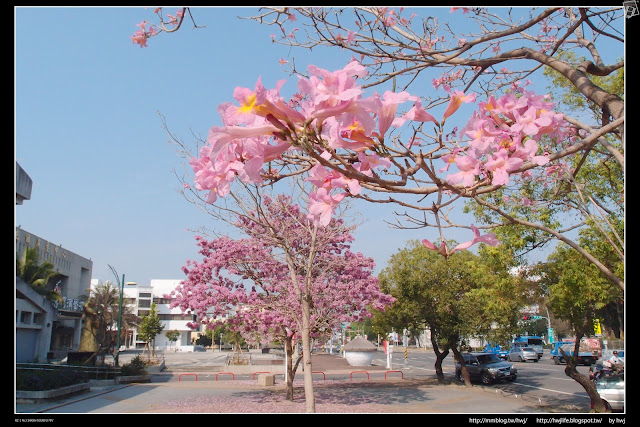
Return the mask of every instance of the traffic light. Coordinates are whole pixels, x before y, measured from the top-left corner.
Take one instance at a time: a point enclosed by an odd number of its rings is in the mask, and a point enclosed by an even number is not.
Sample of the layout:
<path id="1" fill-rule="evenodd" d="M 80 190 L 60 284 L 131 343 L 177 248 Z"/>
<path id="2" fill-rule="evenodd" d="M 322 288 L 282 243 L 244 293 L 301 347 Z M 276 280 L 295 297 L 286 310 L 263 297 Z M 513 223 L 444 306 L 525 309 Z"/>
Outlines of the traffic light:
<path id="1" fill-rule="evenodd" d="M 529 316 L 525 315 L 524 315 L 522 319 L 525 320 L 529 320 Z"/>

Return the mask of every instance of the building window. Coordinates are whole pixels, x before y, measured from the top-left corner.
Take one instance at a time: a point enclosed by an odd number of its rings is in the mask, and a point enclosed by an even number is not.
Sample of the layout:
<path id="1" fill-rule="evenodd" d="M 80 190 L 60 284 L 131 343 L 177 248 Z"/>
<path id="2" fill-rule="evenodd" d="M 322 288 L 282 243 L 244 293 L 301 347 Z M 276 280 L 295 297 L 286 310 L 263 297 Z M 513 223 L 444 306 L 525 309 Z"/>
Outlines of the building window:
<path id="1" fill-rule="evenodd" d="M 34 313 L 33 318 L 33 323 L 37 325 L 42 325 L 43 323 L 43 315 L 40 313 Z"/>
<path id="2" fill-rule="evenodd" d="M 32 312 L 22 311 L 20 315 L 20 322 L 24 324 L 31 324 L 32 318 Z"/>
<path id="3" fill-rule="evenodd" d="M 151 306 L 151 301 L 149 300 L 139 300 L 138 303 L 138 307 L 145 308 L 150 308 Z"/>
<path id="4" fill-rule="evenodd" d="M 139 293 L 139 298 L 149 298 L 151 297 L 151 293 Z"/>

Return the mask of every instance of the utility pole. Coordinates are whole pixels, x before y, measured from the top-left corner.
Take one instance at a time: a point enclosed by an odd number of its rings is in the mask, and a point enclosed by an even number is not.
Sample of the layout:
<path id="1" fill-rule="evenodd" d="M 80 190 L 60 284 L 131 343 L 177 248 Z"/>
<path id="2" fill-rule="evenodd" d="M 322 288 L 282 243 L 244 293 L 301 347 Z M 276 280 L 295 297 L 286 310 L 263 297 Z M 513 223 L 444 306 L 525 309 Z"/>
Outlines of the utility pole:
<path id="1" fill-rule="evenodd" d="M 118 362 L 121 342 L 121 328 L 122 322 L 123 300 L 123 292 L 125 280 L 124 273 L 122 276 L 122 281 L 119 280 L 118 275 L 114 267 L 108 265 L 112 271 L 116 279 L 120 291 L 119 306 L 118 333 L 117 331 L 116 356 L 114 357 L 115 361 L 115 366 L 119 366 Z"/>

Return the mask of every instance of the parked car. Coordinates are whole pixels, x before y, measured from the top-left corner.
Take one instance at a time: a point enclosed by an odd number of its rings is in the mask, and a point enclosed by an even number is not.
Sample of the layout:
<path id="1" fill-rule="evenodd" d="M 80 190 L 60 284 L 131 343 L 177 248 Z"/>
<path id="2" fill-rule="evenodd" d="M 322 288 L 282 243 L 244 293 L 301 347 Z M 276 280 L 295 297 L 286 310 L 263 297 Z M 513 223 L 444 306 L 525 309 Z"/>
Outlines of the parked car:
<path id="1" fill-rule="evenodd" d="M 536 350 L 532 348 L 528 347 L 524 347 L 515 346 L 511 350 L 507 359 L 511 361 L 516 361 L 525 362 L 529 360 L 533 360 L 534 362 L 538 362 L 539 356 Z"/>
<path id="2" fill-rule="evenodd" d="M 510 363 L 502 360 L 496 354 L 488 353 L 465 353 L 462 355 L 471 380 L 478 380 L 483 384 L 487 385 L 504 380 L 511 382 L 515 381 L 517 377 L 517 369 Z M 462 367 L 460 363 L 456 362 L 456 378 L 462 382 Z"/>
<path id="3" fill-rule="evenodd" d="M 625 382 L 624 378 L 624 374 L 618 374 L 616 375 L 603 376 L 596 380 L 595 385 L 600 397 L 605 401 L 605 405 L 609 410 L 616 411 L 624 411 Z"/>

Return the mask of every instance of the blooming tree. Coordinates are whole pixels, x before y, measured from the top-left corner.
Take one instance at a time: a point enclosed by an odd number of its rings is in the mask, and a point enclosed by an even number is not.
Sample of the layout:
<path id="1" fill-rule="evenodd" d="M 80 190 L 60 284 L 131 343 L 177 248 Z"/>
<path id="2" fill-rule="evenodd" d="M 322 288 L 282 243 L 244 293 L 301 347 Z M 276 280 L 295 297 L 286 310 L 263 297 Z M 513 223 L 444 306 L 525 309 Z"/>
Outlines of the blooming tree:
<path id="1" fill-rule="evenodd" d="M 623 275 L 586 246 L 581 246 L 569 232 L 595 223 L 623 261 L 625 241 L 616 226 L 624 216 L 624 189 L 614 183 L 624 181 L 624 99 L 602 86 L 597 79 L 624 70 L 624 60 L 605 64 L 604 53 L 619 52 L 622 57 L 624 8 L 607 8 L 451 8 L 451 13 L 463 19 L 461 28 L 429 16 L 420 17 L 408 10 L 376 7 L 331 8 L 261 8 L 252 19 L 280 30 L 272 36 L 273 42 L 297 48 L 330 47 L 353 55 L 340 70 L 328 70 L 313 64 L 305 70 L 295 70 L 294 62 L 281 59 L 298 77 L 296 94 L 286 98 L 281 95 L 284 80 L 267 89 L 258 77 L 254 88 L 236 88 L 231 95 L 234 100 L 218 106 L 222 126 L 211 126 L 206 144 L 191 161 L 196 190 L 204 192 L 209 203 L 229 194 L 231 182 L 269 184 L 301 174 L 315 189 L 309 196 L 308 217 L 319 227 L 326 227 L 339 205 L 351 197 L 374 203 L 391 203 L 425 215 L 404 214 L 404 219 L 414 226 L 438 228 L 440 244 L 424 238 L 423 245 L 446 256 L 480 242 L 497 245 L 496 235 L 479 230 L 512 225 L 533 231 L 543 242 L 554 238 L 570 246 L 596 267 L 609 280 L 624 290 Z M 561 111 L 550 95 L 533 90 L 530 79 L 547 68 L 554 71 L 600 114 L 595 119 Z M 447 213 L 460 201 L 465 201 L 485 225 L 457 224 Z M 460 226 L 472 230 L 474 238 L 453 248 L 447 247 L 444 229 Z M 606 195 L 591 190 L 588 185 L 596 173 L 609 187 Z M 573 62 L 564 54 L 569 51 L 581 52 L 588 56 Z M 589 162 L 600 162 L 600 169 L 582 167 Z"/>
<path id="2" fill-rule="evenodd" d="M 302 338 L 305 363 L 305 386 L 308 409 L 314 411 L 312 383 L 307 384 L 306 379 L 312 372 L 309 353 L 310 336 L 340 328 L 340 322 L 357 321 L 371 315 L 371 309 L 383 310 L 395 300 L 379 290 L 377 278 L 373 275 L 374 263 L 372 259 L 348 250 L 353 239 L 350 233 L 353 226 L 347 226 L 342 219 L 331 219 L 328 227 L 317 228 L 298 205 L 292 204 L 290 196 L 278 196 L 275 200 L 265 195 L 254 211 L 238 216 L 235 225 L 247 237 L 240 239 L 225 237 L 209 240 L 197 237 L 203 261 L 188 261 L 183 270 L 187 277 L 172 294 L 172 306 L 194 314 L 197 321 L 215 327 L 215 317 L 231 314 L 227 321 L 230 327 L 249 339 L 259 335 L 263 343 L 275 339 L 285 341 L 288 355 L 288 398 L 293 399 L 293 381 L 295 370 L 292 365 L 293 338 Z"/>
<path id="3" fill-rule="evenodd" d="M 534 230 L 546 240 L 557 239 L 570 245 L 621 288 L 624 280 L 600 259 L 576 243 L 567 232 L 594 220 L 602 225 L 603 232 L 613 236 L 609 215 L 621 215 L 624 191 L 615 187 L 620 196 L 606 201 L 585 195 L 585 178 L 578 173 L 585 158 L 598 156 L 621 171 L 624 167 L 623 146 L 624 100 L 599 86 L 592 76 L 607 76 L 625 67 L 623 60 L 607 66 L 595 42 L 623 43 L 619 30 L 623 8 L 578 8 L 516 9 L 452 8 L 450 13 L 462 15 L 465 27 L 457 31 L 433 18 L 417 16 L 404 9 L 359 7 L 351 8 L 263 8 L 252 19 L 279 28 L 281 36 L 272 35 L 273 42 L 301 48 L 329 46 L 353 53 L 353 60 L 340 70 L 330 71 L 314 65 L 299 73 L 298 92 L 288 100 L 279 96 L 284 80 L 269 90 L 258 79 L 254 88 L 235 88 L 235 103 L 224 103 L 218 107 L 224 125 L 211 127 L 207 145 L 193 162 L 197 188 L 207 192 L 210 203 L 227 194 L 231 181 L 270 183 L 298 173 L 310 174 L 309 181 L 318 186 L 310 199 L 309 213 L 322 226 L 344 197 L 359 198 L 375 203 L 392 203 L 417 211 L 433 214 L 435 222 L 405 213 L 408 222 L 440 229 L 439 251 L 445 256 L 453 251 L 446 247 L 443 228 L 472 226 L 455 223 L 446 213 L 456 200 L 465 200 L 496 214 L 498 220 L 481 228 L 517 224 Z M 600 123 L 587 123 L 556 110 L 550 96 L 532 91 L 528 77 L 545 67 L 556 71 L 602 113 Z M 559 200 L 558 193 L 568 185 L 584 202 L 572 212 L 550 207 Z M 591 57 L 575 64 L 559 54 L 569 49 L 584 49 Z M 464 103 L 477 103 L 476 110 L 466 119 L 455 116 Z M 533 181 L 549 191 L 533 200 L 527 190 Z M 433 89 L 424 94 L 424 78 L 431 70 L 437 73 L 431 82 Z M 535 220 L 516 212 L 524 206 L 533 214 L 546 211 Z M 365 89 L 392 84 L 388 90 L 366 94 Z M 612 237 L 623 257 L 623 243 Z M 454 119 L 466 123 L 460 128 L 451 124 Z M 416 85 L 422 94 L 408 93 Z M 441 114 L 435 114 L 441 104 L 447 105 Z M 431 203 L 425 203 L 427 196 L 435 196 Z M 554 222 L 543 219 L 554 214 Z"/>

